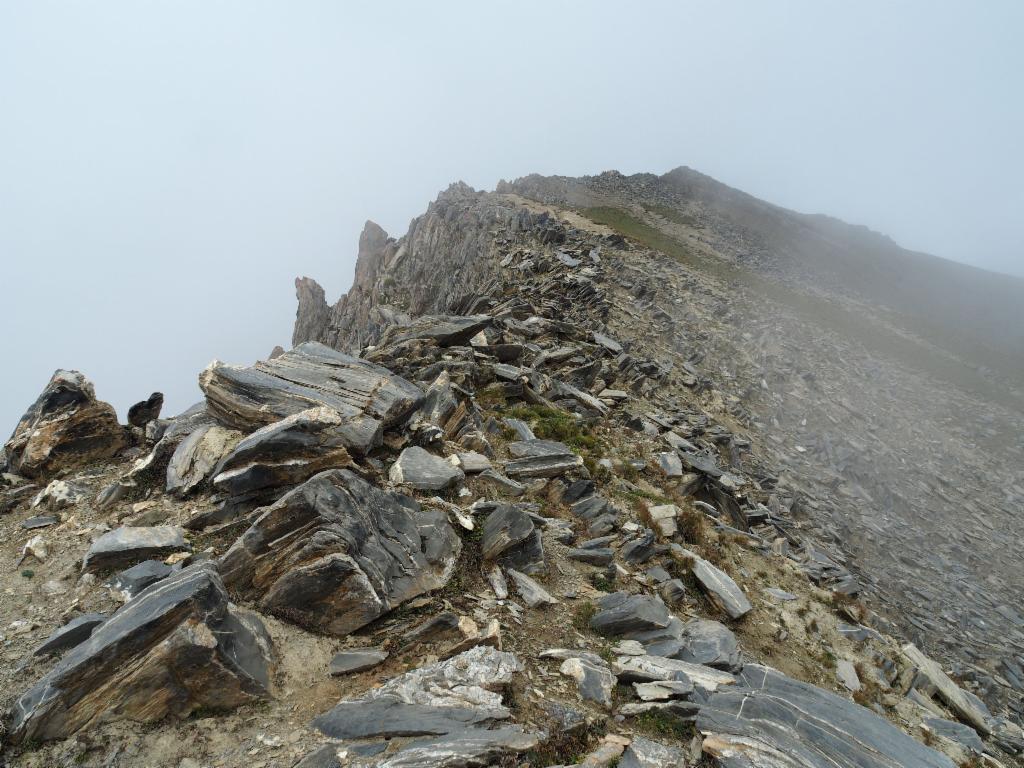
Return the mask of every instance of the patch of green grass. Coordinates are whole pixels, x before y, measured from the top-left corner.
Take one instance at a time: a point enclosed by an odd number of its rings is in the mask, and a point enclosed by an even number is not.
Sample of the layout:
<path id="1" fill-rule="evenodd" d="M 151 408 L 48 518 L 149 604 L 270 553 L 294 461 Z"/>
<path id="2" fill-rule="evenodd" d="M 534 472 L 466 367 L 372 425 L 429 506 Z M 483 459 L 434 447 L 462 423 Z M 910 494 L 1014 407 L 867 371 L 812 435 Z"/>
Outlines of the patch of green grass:
<path id="1" fill-rule="evenodd" d="M 655 709 L 636 715 L 635 724 L 638 729 L 656 737 L 673 738 L 682 741 L 690 740 L 694 734 L 694 724 L 682 719 L 664 710 Z"/>
<path id="2" fill-rule="evenodd" d="M 677 209 L 661 205 L 644 206 L 648 212 L 653 213 L 669 221 L 685 226 L 696 229 L 701 228 L 699 221 L 694 217 Z"/>
<path id="3" fill-rule="evenodd" d="M 476 392 L 475 397 L 477 404 L 482 408 L 492 408 L 506 405 L 506 400 L 503 386 L 499 383 L 494 383 Z"/>
<path id="4" fill-rule="evenodd" d="M 582 453 L 589 453 L 598 447 L 599 443 L 591 428 L 576 416 L 562 410 L 534 405 L 517 405 L 505 411 L 507 416 L 519 419 L 528 423 L 536 436 L 541 439 L 559 441 Z"/>
<path id="5" fill-rule="evenodd" d="M 25 569 L 21 571 L 21 576 L 29 579 L 33 578 L 35 574 L 34 570 L 30 569 Z"/>
<path id="6" fill-rule="evenodd" d="M 592 577 L 591 581 L 594 587 L 600 591 L 609 593 L 614 592 L 616 588 L 614 581 L 610 579 L 602 573 L 597 573 Z"/>
<path id="7" fill-rule="evenodd" d="M 655 493 L 651 493 L 638 488 L 632 489 L 617 488 L 612 491 L 613 494 L 636 504 L 645 500 L 650 501 L 657 505 L 673 503 L 669 498 Z"/>

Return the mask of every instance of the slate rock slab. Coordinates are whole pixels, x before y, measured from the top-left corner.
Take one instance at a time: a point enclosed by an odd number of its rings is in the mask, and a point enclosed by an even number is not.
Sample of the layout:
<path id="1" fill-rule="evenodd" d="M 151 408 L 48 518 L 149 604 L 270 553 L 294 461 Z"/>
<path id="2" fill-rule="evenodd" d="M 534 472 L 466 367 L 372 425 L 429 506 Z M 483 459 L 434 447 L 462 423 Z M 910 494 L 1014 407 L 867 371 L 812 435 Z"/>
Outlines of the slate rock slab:
<path id="1" fill-rule="evenodd" d="M 348 447 L 361 453 L 380 441 L 380 429 L 375 429 L 372 434 L 352 434 L 351 425 L 332 409 L 323 406 L 300 411 L 259 429 L 239 441 L 228 454 L 221 459 L 213 472 L 213 485 L 216 490 L 235 497 L 296 485 L 329 468 L 346 466 L 351 463 Z"/>
<path id="2" fill-rule="evenodd" d="M 649 655 L 640 656 L 620 656 L 612 664 L 612 670 L 620 682 L 636 682 L 689 681 L 696 687 L 708 692 L 716 691 L 722 686 L 735 685 L 736 679 L 732 674 L 706 666 L 687 662 L 676 659 Z"/>
<path id="3" fill-rule="evenodd" d="M 684 558 L 692 561 L 692 573 L 710 600 L 721 610 L 734 620 L 740 618 L 753 609 L 744 593 L 732 578 L 723 571 L 689 550 L 679 548 L 678 552 Z"/>
<path id="4" fill-rule="evenodd" d="M 812 685 L 791 679 L 777 671 L 758 665 L 746 665 L 737 686 L 719 688 L 697 714 L 697 727 L 704 735 L 703 751 L 724 768 L 748 768 L 752 765 L 764 766 L 825 768 L 955 768 L 952 760 L 918 742 L 877 715 L 853 702 Z"/>
<path id="5" fill-rule="evenodd" d="M 416 318 L 407 323 L 390 327 L 385 332 L 378 346 L 395 345 L 408 341 L 420 339 L 432 341 L 443 347 L 464 345 L 479 332 L 490 325 L 492 321 L 491 317 L 484 315 L 461 316 L 455 315 L 424 315 Z"/>
<path id="6" fill-rule="evenodd" d="M 241 437 L 241 433 L 213 424 L 203 424 L 193 431 L 179 443 L 172 454 L 166 470 L 166 491 L 176 496 L 183 497 L 196 490 L 211 477 L 217 465 Z"/>
<path id="7" fill-rule="evenodd" d="M 497 562 L 525 573 L 536 573 L 544 568 L 544 554 L 541 531 L 537 528 L 529 514 L 520 507 L 513 504 L 499 504 L 487 517 L 483 523 L 481 535 L 481 556 L 485 562 Z"/>
<path id="8" fill-rule="evenodd" d="M 161 558 L 176 552 L 188 551 L 190 547 L 184 536 L 184 531 L 180 527 L 163 525 L 150 527 L 121 527 L 103 534 L 93 542 L 84 559 L 83 569 L 88 572 L 100 572 L 122 567 L 149 559 Z"/>
<path id="9" fill-rule="evenodd" d="M 536 439 L 509 443 L 508 449 L 513 460 L 505 464 L 505 473 L 513 479 L 530 478 L 546 478 L 555 477 L 576 468 L 583 466 L 583 459 L 562 442 Z"/>
<path id="10" fill-rule="evenodd" d="M 939 664 L 928 657 L 913 644 L 909 643 L 900 648 L 903 656 L 918 669 L 920 674 L 935 688 L 939 696 L 958 717 L 983 735 L 989 735 L 990 729 L 986 715 L 942 669 Z"/>
<path id="11" fill-rule="evenodd" d="M 618 764 L 619 768 L 686 768 L 688 764 L 686 758 L 686 752 L 681 748 L 664 744 L 639 736 L 634 736 L 630 744 L 626 749 Z"/>
<path id="12" fill-rule="evenodd" d="M 514 655 L 486 646 L 479 646 L 449 659 L 421 667 L 389 680 L 358 698 L 345 700 L 312 721 L 312 726 L 332 738 L 347 739 L 404 736 L 438 736 L 456 733 L 509 718 L 512 712 L 504 705 L 501 691 L 523 667 Z"/>
<path id="13" fill-rule="evenodd" d="M 396 484 L 406 485 L 417 490 L 438 491 L 460 482 L 465 478 L 463 471 L 443 458 L 435 455 L 418 446 L 412 446 L 403 450 L 391 467 L 389 473 L 389 479 Z"/>
<path id="14" fill-rule="evenodd" d="M 257 602 L 261 609 L 308 629 L 343 636 L 369 623 L 409 599 L 445 585 L 455 567 L 462 544 L 442 510 L 423 508 L 409 496 L 382 490 L 346 469 L 321 472 L 264 509 L 221 559 L 221 572 L 230 591 Z"/>
<path id="15" fill-rule="evenodd" d="M 330 676 L 338 676 L 367 670 L 379 665 L 388 658 L 388 652 L 377 648 L 355 648 L 342 650 L 332 658 L 329 667 Z"/>
<path id="16" fill-rule="evenodd" d="M 111 587 L 124 595 L 127 599 L 131 599 L 153 584 L 169 576 L 173 571 L 172 567 L 158 560 L 146 560 L 119 573 L 110 582 Z"/>
<path id="17" fill-rule="evenodd" d="M 616 681 L 615 677 L 604 660 L 573 657 L 565 660 L 560 666 L 559 670 L 562 674 L 572 678 L 576 681 L 579 694 L 583 700 L 594 702 L 610 709 L 612 705 L 611 693 Z"/>
<path id="18" fill-rule="evenodd" d="M 272 643 L 258 617 L 230 606 L 227 593 L 212 563 L 206 562 L 183 569 L 121 608 L 71 651 L 14 704 L 9 733 L 12 742 L 66 738 L 85 726 L 119 718 L 151 723 L 167 717 L 185 717 L 199 708 L 227 710 L 269 695 Z"/>
<path id="19" fill-rule="evenodd" d="M 77 468 L 113 457 L 127 445 L 126 431 L 118 422 L 113 406 L 96 399 L 93 384 L 81 372 L 70 370 L 57 370 L 37 399 L 20 419 L 12 435 L 3 447 L 8 471 L 33 479 L 45 479 L 60 471 Z"/>
<path id="20" fill-rule="evenodd" d="M 108 614 L 98 613 L 82 614 L 56 630 L 39 646 L 33 651 L 33 655 L 39 656 L 57 653 L 76 646 L 90 637 L 96 628 L 108 618 Z"/>
<path id="21" fill-rule="evenodd" d="M 648 595 L 630 595 L 624 592 L 616 592 L 600 598 L 596 601 L 597 611 L 591 618 L 590 627 L 599 634 L 607 636 L 622 636 L 666 627 L 671 619 L 666 605 L 659 599 Z"/>
<path id="22" fill-rule="evenodd" d="M 741 668 L 741 658 L 738 643 L 734 633 L 720 622 L 703 619 L 695 619 L 686 623 L 680 636 L 681 648 L 673 656 L 681 660 L 735 672 Z"/>
<path id="23" fill-rule="evenodd" d="M 557 604 L 559 601 L 548 593 L 541 585 L 527 575 L 509 567 L 507 571 L 515 586 L 517 591 L 527 605 L 532 608 Z"/>
<path id="24" fill-rule="evenodd" d="M 200 386 L 206 397 L 207 411 L 222 424 L 248 432 L 313 407 L 326 406 L 338 412 L 350 430 L 356 433 L 375 433 L 379 427 L 388 428 L 404 420 L 421 402 L 423 394 L 418 387 L 380 366 L 335 350 L 316 342 L 306 342 L 272 360 L 260 361 L 250 367 L 226 365 L 216 360 L 200 376 Z"/>

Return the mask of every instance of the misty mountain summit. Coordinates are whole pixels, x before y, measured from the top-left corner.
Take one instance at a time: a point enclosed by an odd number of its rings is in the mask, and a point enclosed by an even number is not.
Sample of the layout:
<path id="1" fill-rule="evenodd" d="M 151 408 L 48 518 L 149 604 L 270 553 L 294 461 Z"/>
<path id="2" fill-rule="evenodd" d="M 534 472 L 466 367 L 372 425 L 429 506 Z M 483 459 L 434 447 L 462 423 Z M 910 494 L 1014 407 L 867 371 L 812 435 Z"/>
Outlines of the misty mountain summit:
<path id="1" fill-rule="evenodd" d="M 1024 281 L 909 251 L 869 229 L 773 206 L 685 167 L 660 176 L 524 177 L 487 192 L 453 183 L 397 238 L 366 222 L 350 291 L 332 303 L 313 277 L 296 278 L 297 312 L 290 346 L 251 364 L 216 360 L 197 374 L 201 400 L 176 417 L 162 414 L 163 394 L 141 392 L 124 426 L 85 373 L 58 369 L 3 448 L 0 487 L 0 627 L 4 765 L 452 768 L 475 766 L 914 768 L 1024 764 L 1024 609 L 1021 605 L 1024 476 Z"/>

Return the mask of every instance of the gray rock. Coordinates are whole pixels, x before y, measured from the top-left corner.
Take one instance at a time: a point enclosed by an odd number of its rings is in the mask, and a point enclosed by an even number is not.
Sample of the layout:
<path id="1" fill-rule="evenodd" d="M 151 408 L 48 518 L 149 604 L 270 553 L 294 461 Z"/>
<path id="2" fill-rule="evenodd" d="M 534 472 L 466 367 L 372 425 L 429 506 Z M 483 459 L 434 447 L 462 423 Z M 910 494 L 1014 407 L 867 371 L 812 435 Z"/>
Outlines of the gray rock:
<path id="1" fill-rule="evenodd" d="M 599 659 L 595 660 L 586 658 L 575 657 L 564 660 L 559 669 L 561 673 L 576 680 L 579 694 L 583 700 L 595 702 L 610 709 L 612 705 L 611 693 L 616 681 L 615 677 L 606 663 Z"/>
<path id="2" fill-rule="evenodd" d="M 970 752 L 979 755 L 983 753 L 985 747 L 984 743 L 976 731 L 969 726 L 961 723 L 940 718 L 924 718 L 923 723 L 933 732 L 937 735 L 951 740 Z"/>
<path id="3" fill-rule="evenodd" d="M 85 557 L 83 565 L 84 570 L 91 572 L 98 572 L 122 567 L 149 559 L 164 557 L 176 552 L 188 551 L 190 547 L 184 537 L 184 531 L 177 526 L 164 526 L 148 527 L 121 527 L 102 535 L 93 542 Z"/>
<path id="4" fill-rule="evenodd" d="M 495 562 L 528 573 L 536 573 L 544 568 L 544 556 L 541 532 L 536 527 L 529 514 L 514 504 L 499 504 L 488 516 L 482 525 L 481 548 L 481 556 L 485 562 Z"/>
<path id="5" fill-rule="evenodd" d="M 529 425 L 523 420 L 512 418 L 504 418 L 503 423 L 514 431 L 519 440 L 524 441 L 535 440 L 536 437 Z"/>
<path id="6" fill-rule="evenodd" d="M 316 342 L 306 342 L 272 360 L 258 362 L 251 367 L 233 366 L 214 361 L 200 376 L 200 386 L 205 394 L 208 412 L 223 424 L 248 432 L 313 407 L 325 406 L 339 412 L 350 434 L 374 434 L 379 427 L 388 428 L 406 419 L 421 402 L 423 394 L 419 388 L 382 367 L 337 351 Z"/>
<path id="7" fill-rule="evenodd" d="M 678 747 L 665 745 L 645 738 L 641 736 L 634 736 L 619 762 L 619 768 L 686 768 L 688 764 L 685 750 Z"/>
<path id="8" fill-rule="evenodd" d="M 493 468 L 490 459 L 486 456 L 475 451 L 457 452 L 458 466 L 467 474 L 477 474 Z"/>
<path id="9" fill-rule="evenodd" d="M 197 709 L 227 710 L 269 695 L 271 643 L 262 625 L 255 615 L 232 608 L 213 563 L 200 563 L 180 571 L 119 610 L 67 654 L 14 705 L 9 735 L 12 742 L 66 738 L 87 725 L 122 718 L 151 723 L 167 717 L 185 717 Z"/>
<path id="10" fill-rule="evenodd" d="M 742 666 L 738 644 L 734 633 L 718 621 L 699 619 L 695 619 L 685 623 L 680 639 L 682 648 L 672 656 L 681 660 L 735 672 Z"/>
<path id="11" fill-rule="evenodd" d="M 669 478 L 678 478 L 683 476 L 683 468 L 678 454 L 674 452 L 664 452 L 656 455 L 655 458 L 659 470 L 664 477 Z"/>
<path id="12" fill-rule="evenodd" d="M 213 488 L 233 497 L 299 484 L 320 471 L 350 464 L 349 448 L 356 452 L 364 452 L 380 441 L 379 429 L 370 435 L 352 433 L 351 424 L 333 410 L 324 406 L 299 412 L 261 428 L 239 441 L 213 470 Z"/>
<path id="13" fill-rule="evenodd" d="M 134 427 L 143 428 L 151 421 L 158 419 L 161 411 L 164 400 L 163 394 L 159 392 L 153 392 L 146 400 L 135 403 L 128 409 L 127 418 L 129 424 Z"/>
<path id="14" fill-rule="evenodd" d="M 491 324 L 492 319 L 486 315 L 461 316 L 453 315 L 425 315 L 416 318 L 405 324 L 393 326 L 387 329 L 381 339 L 379 346 L 395 345 L 408 341 L 420 339 L 433 341 L 442 347 L 464 345 L 479 332 Z"/>
<path id="15" fill-rule="evenodd" d="M 983 735 L 988 735 L 990 730 L 986 713 L 979 708 L 955 682 L 946 675 L 938 664 L 929 658 L 914 645 L 908 643 L 901 648 L 903 655 L 934 688 L 950 709 L 961 719 Z"/>
<path id="16" fill-rule="evenodd" d="M 614 551 L 610 548 L 573 548 L 568 551 L 567 557 L 571 559 L 586 563 L 590 565 L 601 567 L 605 566 L 612 562 L 614 555 Z"/>
<path id="17" fill-rule="evenodd" d="M 836 675 L 840 682 L 851 692 L 855 692 L 861 690 L 861 685 L 857 671 L 853 664 L 847 660 L 838 660 L 836 667 Z"/>
<path id="18" fill-rule="evenodd" d="M 409 599 L 445 585 L 454 569 L 462 545 L 442 510 L 424 508 L 405 495 L 383 491 L 348 470 L 329 470 L 311 478 L 262 511 L 249 529 L 239 538 L 221 560 L 221 571 L 228 588 L 242 596 L 256 601 L 262 609 L 311 630 L 337 635 L 349 634 Z"/>
<path id="19" fill-rule="evenodd" d="M 676 698 L 685 698 L 693 695 L 694 689 L 693 682 L 686 678 L 661 681 L 645 682 L 636 682 L 632 684 L 638 698 L 644 701 L 663 701 Z"/>
<path id="20" fill-rule="evenodd" d="M 620 682 L 653 682 L 678 680 L 689 681 L 696 687 L 706 692 L 716 691 L 722 686 L 735 685 L 736 679 L 732 674 L 709 667 L 674 659 L 647 654 L 640 656 L 620 656 L 612 664 L 612 670 Z"/>
<path id="21" fill-rule="evenodd" d="M 388 652 L 378 648 L 354 648 L 341 651 L 331 659 L 329 670 L 331 676 L 338 676 L 367 670 L 379 665 L 388 658 Z"/>
<path id="22" fill-rule="evenodd" d="M 721 765 L 736 768 L 754 765 L 773 766 L 806 766 L 810 768 L 955 768 L 951 759 L 921 744 L 877 715 L 853 702 L 812 685 L 791 679 L 774 670 L 758 665 L 746 665 L 738 686 L 722 688 L 713 693 L 697 717 L 697 727 L 704 735 L 703 750 Z"/>
<path id="23" fill-rule="evenodd" d="M 590 626 L 595 632 L 607 636 L 621 636 L 665 627 L 669 624 L 670 615 L 664 603 L 657 598 L 645 595 L 630 595 L 624 592 L 616 592 L 597 599 L 597 611 L 590 620 Z"/>
<path id="24" fill-rule="evenodd" d="M 56 630 L 39 646 L 33 651 L 33 655 L 38 656 L 56 653 L 78 645 L 88 639 L 99 625 L 108 618 L 108 614 L 98 613 L 90 613 L 79 616 Z"/>
<path id="25" fill-rule="evenodd" d="M 33 508 L 42 506 L 46 509 L 56 511 L 77 504 L 86 498 L 87 492 L 84 486 L 78 483 L 58 479 L 52 481 L 34 497 L 30 505 Z"/>
<path id="26" fill-rule="evenodd" d="M 436 456 L 417 446 L 405 448 L 396 461 L 392 464 L 389 474 L 390 480 L 397 484 L 403 484 L 418 490 L 440 490 L 462 481 L 465 476 L 462 470 L 440 457 Z"/>
<path id="27" fill-rule="evenodd" d="M 732 619 L 739 619 L 753 608 L 746 596 L 733 579 L 715 566 L 688 550 L 680 548 L 676 551 L 684 558 L 692 561 L 692 573 L 712 602 Z"/>
<path id="28" fill-rule="evenodd" d="M 491 469 L 482 472 L 477 476 L 476 481 L 478 485 L 492 488 L 500 493 L 504 493 L 514 496 L 521 496 L 526 490 L 525 486 Z"/>
<path id="29" fill-rule="evenodd" d="M 61 471 L 85 466 L 114 456 L 127 445 L 126 430 L 119 424 L 113 406 L 96 399 L 92 383 L 79 371 L 57 370 L 41 394 L 20 419 L 11 437 L 3 447 L 8 471 L 33 479 L 44 479 Z"/>
<path id="30" fill-rule="evenodd" d="M 241 437 L 241 433 L 214 424 L 205 424 L 196 429 L 177 445 L 167 466 L 166 475 L 166 492 L 182 497 L 196 490 L 212 476 L 217 465 Z"/>
<path id="31" fill-rule="evenodd" d="M 532 578 L 510 567 L 507 571 L 515 586 L 517 591 L 529 607 L 533 608 L 556 604 L 560 602 L 552 596 Z"/>
<path id="32" fill-rule="evenodd" d="M 58 517 L 50 515 L 44 515 L 40 516 L 33 516 L 22 521 L 21 527 L 25 529 L 30 530 L 51 526 L 61 522 Z"/>
<path id="33" fill-rule="evenodd" d="M 156 582 L 168 577 L 173 571 L 172 567 L 160 561 L 154 560 L 146 560 L 123 571 L 115 576 L 111 581 L 111 587 L 124 595 L 126 599 L 131 599 Z"/>
<path id="34" fill-rule="evenodd" d="M 514 655 L 485 646 L 479 646 L 450 659 L 421 667 L 389 680 L 355 699 L 344 700 L 327 712 L 313 720 L 312 726 L 330 737 L 344 739 L 403 736 L 438 736 L 463 732 L 474 727 L 509 718 L 512 713 L 503 704 L 501 691 L 523 667 Z"/>
<path id="35" fill-rule="evenodd" d="M 505 465 L 505 473 L 513 478 L 545 478 L 554 477 L 576 468 L 583 466 L 583 459 L 564 444 L 556 441 L 542 440 L 527 440 L 508 444 L 508 450 L 513 459 Z"/>

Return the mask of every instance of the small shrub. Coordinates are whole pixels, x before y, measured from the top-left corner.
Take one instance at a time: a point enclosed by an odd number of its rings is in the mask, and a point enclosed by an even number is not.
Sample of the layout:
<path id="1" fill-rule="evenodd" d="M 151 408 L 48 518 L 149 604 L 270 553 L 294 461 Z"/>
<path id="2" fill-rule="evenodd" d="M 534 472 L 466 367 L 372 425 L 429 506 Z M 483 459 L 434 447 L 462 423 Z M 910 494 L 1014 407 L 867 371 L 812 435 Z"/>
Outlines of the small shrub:
<path id="1" fill-rule="evenodd" d="M 597 607 L 591 602 L 587 601 L 579 605 L 575 610 L 572 623 L 575 628 L 580 631 L 586 631 L 590 629 L 590 621 L 597 612 Z"/>

